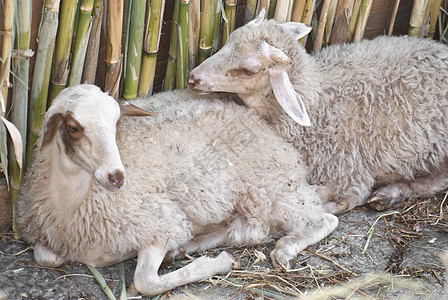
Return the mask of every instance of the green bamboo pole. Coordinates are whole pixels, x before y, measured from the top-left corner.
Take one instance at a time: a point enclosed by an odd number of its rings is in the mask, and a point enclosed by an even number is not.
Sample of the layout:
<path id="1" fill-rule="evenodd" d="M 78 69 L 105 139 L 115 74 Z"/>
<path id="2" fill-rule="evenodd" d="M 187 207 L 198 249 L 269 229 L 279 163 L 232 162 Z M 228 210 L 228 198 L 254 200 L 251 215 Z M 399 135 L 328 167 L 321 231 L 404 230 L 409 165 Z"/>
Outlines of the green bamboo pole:
<path id="1" fill-rule="evenodd" d="M 414 2 L 412 11 L 410 19 L 410 25 L 408 35 L 411 36 L 421 36 L 423 23 L 424 14 L 427 6 L 428 0 L 415 0 Z"/>
<path id="2" fill-rule="evenodd" d="M 348 31 L 348 35 L 347 40 L 349 41 L 353 41 L 354 36 L 356 28 L 360 14 L 361 5 L 363 1 L 364 0 L 355 0 L 355 2 L 353 10 L 353 17 L 352 17 Z"/>
<path id="3" fill-rule="evenodd" d="M 328 13 L 332 0 L 324 0 L 321 11 L 321 14 L 319 20 L 318 28 L 317 30 L 313 48 L 314 51 L 318 51 L 321 50 L 325 28 L 326 22 L 327 24 Z"/>
<path id="4" fill-rule="evenodd" d="M 237 4 L 237 0 L 225 0 L 224 8 L 227 22 L 224 23 L 224 25 L 222 35 L 222 45 L 226 45 L 225 44 L 231 32 L 235 29 L 236 9 Z"/>
<path id="5" fill-rule="evenodd" d="M 121 42 L 123 18 L 123 1 L 116 0 L 112 0 L 107 2 L 106 27 L 107 34 L 106 43 L 106 52 L 105 57 L 106 71 L 105 90 L 113 97 L 117 99 L 119 95 L 119 89 L 121 73 Z"/>
<path id="6" fill-rule="evenodd" d="M 221 29 L 221 25 L 222 17 L 221 19 L 222 13 L 222 4 L 221 0 L 215 0 L 215 9 L 214 18 L 213 33 L 212 50 L 212 54 L 217 52 L 219 50 L 220 46 Z"/>
<path id="7" fill-rule="evenodd" d="M 58 95 L 60 91 L 64 89 L 67 83 L 69 72 L 70 51 L 72 42 L 73 28 L 74 25 L 78 0 L 65 0 L 61 2 L 60 15 L 60 22 L 57 35 L 56 44 L 56 50 L 52 69 L 52 73 L 48 103 L 48 105 L 51 105 L 51 101 Z"/>
<path id="8" fill-rule="evenodd" d="M 29 65 L 29 58 L 22 55 L 29 50 L 30 46 L 31 30 L 32 0 L 22 0 L 17 2 L 17 17 L 18 19 L 16 33 L 16 40 L 17 58 L 15 58 L 13 67 L 15 76 L 14 79 L 12 99 L 10 120 L 17 128 L 21 135 L 23 149 L 26 149 L 27 123 L 28 99 Z M 16 226 L 16 218 L 15 205 L 19 192 L 21 180 L 21 169 L 14 155 L 14 150 L 11 145 L 9 153 L 10 192 L 11 198 L 11 203 L 13 210 L 13 229 L 15 233 L 15 237 L 19 238 L 19 233 Z M 23 153 L 22 162 L 27 154 Z"/>
<path id="9" fill-rule="evenodd" d="M 189 7 L 189 27 L 188 50 L 188 73 L 192 70 L 197 66 L 198 62 L 199 33 L 200 31 L 200 0 L 190 0 Z M 209 2 L 213 2 L 213 0 L 208 0 Z"/>
<path id="10" fill-rule="evenodd" d="M 149 20 L 146 28 L 143 49 L 143 54 L 138 93 L 139 97 L 146 97 L 150 92 L 153 82 L 156 66 L 161 31 L 165 4 L 165 0 L 151 0 L 149 10 Z"/>
<path id="11" fill-rule="evenodd" d="M 91 30 L 92 12 L 93 10 L 94 0 L 81 0 L 81 3 L 79 11 L 79 16 L 75 42 L 73 50 L 71 66 L 68 85 L 70 86 L 82 83 L 81 82 L 82 74 L 88 43 Z"/>
<path id="12" fill-rule="evenodd" d="M 101 28 L 102 27 L 104 0 L 95 0 L 93 10 L 93 17 L 90 36 L 86 53 L 83 71 L 82 78 L 82 82 L 85 83 L 94 84 L 95 82 L 100 44 Z"/>
<path id="13" fill-rule="evenodd" d="M 271 0 L 270 3 L 270 5 L 268 15 L 268 19 L 272 19 L 274 18 L 277 2 L 277 0 Z"/>
<path id="14" fill-rule="evenodd" d="M 10 85 L 9 79 L 10 71 L 10 65 L 12 49 L 13 32 L 14 0 L 4 0 L 3 5 L 4 12 L 3 21 L 2 54 L 1 52 L 0 71 L 0 117 L 6 117 L 6 108 L 8 97 L 8 92 Z M 7 134 L 5 126 L 2 122 L 0 125 L 0 154 L 3 172 L 5 176 L 8 186 L 9 184 L 7 145 Z"/>
<path id="15" fill-rule="evenodd" d="M 131 10 L 130 30 L 129 37 L 129 43 L 127 51 L 126 66 L 126 70 L 124 74 L 124 82 L 122 95 L 124 99 L 134 99 L 137 95 L 141 66 L 141 62 L 143 38 L 143 31 L 145 18 L 146 4 L 146 0 L 133 0 Z"/>
<path id="16" fill-rule="evenodd" d="M 430 13 L 429 27 L 428 38 L 432 39 L 434 38 L 435 30 L 437 22 L 442 0 L 433 0 L 432 6 L 430 8 L 431 12 Z"/>
<path id="17" fill-rule="evenodd" d="M 27 154 L 25 165 L 25 169 L 29 164 L 36 145 L 40 128 L 45 116 L 47 106 L 48 90 L 50 81 L 52 57 L 54 52 L 56 36 L 59 21 L 58 20 L 60 0 L 46 0 L 44 4 L 43 20 L 38 37 L 38 46 L 35 61 L 30 99 L 29 124 Z"/>
<path id="18" fill-rule="evenodd" d="M 179 0 L 178 33 L 178 43 L 176 77 L 176 89 L 184 89 L 186 86 L 185 82 L 187 74 L 188 68 L 188 51 L 189 17 L 189 0 Z"/>
<path id="19" fill-rule="evenodd" d="M 215 22 L 215 11 L 216 1 L 220 0 L 215 0 L 213 1 L 202 1 L 201 6 L 201 19 L 200 26 L 199 49 L 199 65 L 206 59 L 212 55 L 213 37 L 214 28 Z"/>
<path id="20" fill-rule="evenodd" d="M 172 20 L 171 27 L 170 45 L 168 53 L 168 58 L 166 74 L 164 82 L 163 91 L 175 89 L 176 79 L 177 54 L 178 48 L 178 32 L 177 27 L 179 12 L 179 4 L 180 0 L 175 0 L 175 2 Z"/>
<path id="21" fill-rule="evenodd" d="M 247 0 L 246 3 L 244 20 L 244 24 L 246 24 L 255 18 L 256 11 L 257 5 L 257 0 Z"/>
<path id="22" fill-rule="evenodd" d="M 356 26 L 355 31 L 353 38 L 353 42 L 359 41 L 363 38 L 366 26 L 370 13 L 373 1 L 374 0 L 363 0 L 360 8 L 359 15 Z"/>
<path id="23" fill-rule="evenodd" d="M 14 6 L 15 0 L 5 0 L 4 3 L 3 36 L 2 34 L 2 57 L 0 72 L 0 82 L 2 97 L 2 112 L 5 113 L 6 108 L 6 104 L 8 97 L 8 90 L 11 85 L 9 80 L 10 70 L 11 55 L 13 47 L 13 42 Z M 6 134 L 2 134 L 2 137 L 7 135 Z"/>

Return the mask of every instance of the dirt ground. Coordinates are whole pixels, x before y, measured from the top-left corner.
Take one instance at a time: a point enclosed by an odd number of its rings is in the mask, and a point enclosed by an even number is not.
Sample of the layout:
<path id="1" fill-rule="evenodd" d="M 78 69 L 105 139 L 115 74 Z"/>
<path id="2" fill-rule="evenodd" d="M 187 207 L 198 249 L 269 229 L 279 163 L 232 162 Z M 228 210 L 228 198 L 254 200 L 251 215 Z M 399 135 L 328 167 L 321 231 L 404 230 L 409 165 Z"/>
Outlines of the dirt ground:
<path id="1" fill-rule="evenodd" d="M 385 212 L 377 212 L 365 207 L 359 208 L 340 216 L 340 226 L 328 238 L 302 252 L 295 261 L 294 271 L 288 272 L 278 269 L 272 269 L 269 259 L 269 253 L 273 248 L 274 243 L 246 248 L 215 249 L 204 253 L 196 253 L 195 257 L 205 254 L 213 256 L 223 250 L 231 252 L 240 261 L 240 268 L 234 270 L 226 276 L 215 277 L 162 294 L 156 299 L 185 298 L 214 299 L 287 299 L 293 297 L 303 297 L 309 299 L 448 299 L 448 291 L 444 285 L 447 280 L 447 273 L 439 256 L 448 246 L 448 208 L 444 200 L 447 195 L 440 195 L 431 199 L 413 200 Z M 13 239 L 12 233 L 1 235 L 0 244 L 0 299 L 108 299 L 86 266 L 74 263 L 65 264 L 58 268 L 41 268 L 33 261 L 33 250 L 21 241 Z M 98 268 L 115 296 L 119 296 L 119 265 L 105 268 Z M 132 283 L 136 260 L 132 259 L 125 262 L 126 285 L 129 287 Z M 189 263 L 187 258 L 163 269 L 167 273 L 170 269 Z M 129 299 L 151 299 L 147 297 L 136 296 Z"/>

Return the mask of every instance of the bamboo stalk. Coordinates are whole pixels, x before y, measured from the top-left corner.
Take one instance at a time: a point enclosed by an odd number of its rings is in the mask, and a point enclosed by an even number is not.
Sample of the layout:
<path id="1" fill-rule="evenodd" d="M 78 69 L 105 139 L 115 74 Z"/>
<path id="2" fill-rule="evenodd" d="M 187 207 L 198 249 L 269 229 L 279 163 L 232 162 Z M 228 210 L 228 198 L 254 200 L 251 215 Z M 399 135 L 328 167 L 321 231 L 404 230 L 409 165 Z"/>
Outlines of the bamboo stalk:
<path id="1" fill-rule="evenodd" d="M 391 18 L 391 19 L 388 31 L 388 35 L 392 35 L 395 22 L 399 6 L 400 2 L 400 0 L 395 0 L 395 3 Z"/>
<path id="2" fill-rule="evenodd" d="M 68 85 L 70 86 L 82 83 L 81 82 L 82 74 L 88 43 L 91 30 L 92 11 L 93 11 L 94 0 L 81 0 L 81 3 L 79 11 L 79 16 L 75 42 L 73 50 L 71 66 Z"/>
<path id="3" fill-rule="evenodd" d="M 2 57 L 0 72 L 0 82 L 2 97 L 2 104 L 1 102 L 3 116 L 5 115 L 6 107 L 6 103 L 8 99 L 8 91 L 11 86 L 9 79 L 10 73 L 10 69 L 11 55 L 13 47 L 13 26 L 14 6 L 15 0 L 4 0 L 4 17 L 3 24 L 2 47 Z M 2 136 L 6 137 L 6 134 L 2 134 Z"/>
<path id="4" fill-rule="evenodd" d="M 296 22 L 301 22 L 306 3 L 306 0 L 295 0 L 294 3 L 292 11 L 291 21 Z"/>
<path id="5" fill-rule="evenodd" d="M 189 20 L 189 6 L 190 0 L 180 0 L 179 3 L 178 28 L 178 42 L 176 72 L 176 89 L 184 89 L 186 86 L 185 82 L 188 70 L 188 56 Z"/>
<path id="6" fill-rule="evenodd" d="M 319 19 L 319 23 L 315 38 L 313 50 L 317 51 L 321 50 L 323 38 L 325 30 L 325 26 L 327 22 L 328 13 L 332 0 L 324 0 L 321 11 L 321 14 Z"/>
<path id="7" fill-rule="evenodd" d="M 3 24 L 2 49 L 0 65 L 0 117 L 6 117 L 6 108 L 8 97 L 8 92 L 10 85 L 9 79 L 10 71 L 10 65 L 12 49 L 13 30 L 14 0 L 5 0 L 3 4 L 4 13 Z M 7 134 L 5 125 L 1 122 L 0 127 L 0 154 L 3 172 L 5 176 L 8 186 L 9 186 L 8 160 L 7 139 Z"/>
<path id="8" fill-rule="evenodd" d="M 117 99 L 118 95 L 121 72 L 121 44 L 123 17 L 123 1 L 116 0 L 108 1 L 107 10 L 107 15 L 106 19 L 107 23 L 106 29 L 107 33 L 106 44 L 106 52 L 105 56 L 106 70 L 105 91 L 109 92 L 110 95 Z"/>
<path id="9" fill-rule="evenodd" d="M 257 5 L 257 0 L 247 0 L 246 3 L 244 19 L 244 24 L 246 24 L 249 22 L 254 19 L 256 11 Z M 205 2 L 207 2 L 206 0 Z"/>
<path id="10" fill-rule="evenodd" d="M 16 127 L 20 133 L 22 140 L 23 149 L 26 149 L 27 123 L 28 101 L 29 63 L 29 57 L 25 57 L 21 55 L 21 51 L 29 51 L 30 46 L 31 28 L 32 0 L 22 0 L 17 2 L 17 17 L 18 19 L 16 33 L 16 42 L 18 53 L 17 58 L 14 59 L 14 80 L 11 109 L 10 120 Z M 9 153 L 10 194 L 11 198 L 11 203 L 13 210 L 13 228 L 16 238 L 20 237 L 16 224 L 16 220 L 17 216 L 15 208 L 15 204 L 19 193 L 22 172 L 21 168 L 14 155 L 14 150 L 11 145 Z M 22 157 L 22 162 L 26 156 L 25 150 Z"/>
<path id="11" fill-rule="evenodd" d="M 51 105 L 51 101 L 58 95 L 61 90 L 65 88 L 69 73 L 69 63 L 73 32 L 72 27 L 73 29 L 78 1 L 79 0 L 65 0 L 67 1 L 62 1 L 60 11 L 60 24 L 59 24 L 56 42 L 56 49 L 52 73 L 49 96 L 49 105 Z"/>
<path id="12" fill-rule="evenodd" d="M 130 30 L 129 37 L 129 43 L 127 51 L 126 66 L 124 74 L 124 82 L 122 95 L 124 99 L 133 99 L 137 97 L 138 85 L 140 76 L 142 51 L 144 22 L 145 18 L 146 4 L 146 0 L 133 0 L 131 10 Z"/>
<path id="13" fill-rule="evenodd" d="M 355 2 L 352 15 L 354 16 L 352 17 L 348 31 L 348 35 L 347 40 L 349 41 L 353 41 L 354 36 L 360 13 L 361 3 L 362 5 L 363 0 L 355 0 Z"/>
<path id="14" fill-rule="evenodd" d="M 331 44 L 339 44 L 347 42 L 348 30 L 352 16 L 354 0 L 340 0 L 336 12 L 335 20 L 331 36 Z"/>
<path id="15" fill-rule="evenodd" d="M 275 15 L 276 6 L 277 4 L 277 0 L 271 0 L 270 3 L 268 14 L 268 19 L 273 19 Z"/>
<path id="16" fill-rule="evenodd" d="M 200 4 L 201 6 L 200 0 L 190 0 L 189 9 L 189 27 L 188 50 L 188 70 L 189 72 L 197 66 L 198 62 L 199 33 L 200 29 Z M 213 0 L 208 0 L 208 2 L 213 2 Z"/>
<path id="17" fill-rule="evenodd" d="M 159 49 L 160 36 L 162 27 L 163 16 L 165 4 L 165 0 L 151 0 L 149 8 L 149 19 L 146 28 L 143 49 L 143 54 L 138 93 L 139 97 L 146 97 L 150 92 L 153 82 L 156 66 L 157 56 Z"/>
<path id="18" fill-rule="evenodd" d="M 227 22 L 224 23 L 222 35 L 222 45 L 226 45 L 225 44 L 230 34 L 234 31 L 235 27 L 236 9 L 237 4 L 237 0 L 225 0 L 224 8 Z"/>
<path id="19" fill-rule="evenodd" d="M 104 0 L 95 0 L 93 10 L 93 17 L 90 36 L 86 53 L 83 71 L 82 78 L 82 82 L 85 83 L 94 84 L 95 82 L 97 68 L 100 43 L 101 30 L 103 17 L 103 12 Z"/>
<path id="20" fill-rule="evenodd" d="M 302 18 L 302 23 L 309 25 L 311 25 L 314 9 L 315 4 L 316 0 L 307 0 L 305 6 Z M 303 45 L 306 45 L 307 37 L 308 36 L 304 36 L 300 41 Z"/>
<path id="21" fill-rule="evenodd" d="M 354 42 L 361 40 L 364 35 L 365 30 L 366 26 L 370 13 L 373 1 L 371 0 L 363 0 L 361 5 L 359 17 L 357 22 L 355 31 L 353 39 Z"/>
<path id="22" fill-rule="evenodd" d="M 175 0 L 175 2 L 172 20 L 171 27 L 170 45 L 168 53 L 168 57 L 167 68 L 164 83 L 163 90 L 171 90 L 175 88 L 176 82 L 176 70 L 177 62 L 178 40 L 178 32 L 177 27 L 179 12 L 179 0 Z"/>
<path id="23" fill-rule="evenodd" d="M 51 64 L 55 46 L 56 35 L 59 21 L 58 20 L 60 0 L 46 0 L 44 5 L 43 22 L 38 35 L 38 46 L 36 55 L 30 99 L 29 124 L 27 154 L 25 165 L 25 169 L 29 164 L 36 145 L 40 128 L 44 119 L 47 106 L 48 90 L 50 81 L 51 69 Z"/>
<path id="24" fill-rule="evenodd" d="M 410 19 L 410 25 L 408 35 L 411 36 L 420 36 L 422 32 L 423 21 L 424 15 L 428 1 L 429 0 L 415 0 L 414 2 L 412 11 Z"/>
<path id="25" fill-rule="evenodd" d="M 328 13 L 327 21 L 325 25 L 325 33 L 324 44 L 325 46 L 329 44 L 332 30 L 334 23 L 336 13 L 336 9 L 338 5 L 339 1 L 340 0 L 332 0 L 330 6 Z"/>
<path id="26" fill-rule="evenodd" d="M 215 0 L 213 1 L 202 1 L 201 6 L 201 20 L 200 24 L 199 47 L 199 65 L 206 59 L 212 55 L 214 24 L 215 26 L 215 9 L 216 1 L 220 0 Z"/>
<path id="27" fill-rule="evenodd" d="M 277 0 L 277 2 L 274 17 L 275 20 L 280 23 L 286 22 L 288 17 L 288 13 L 290 1 L 288 0 Z"/>
<path id="28" fill-rule="evenodd" d="M 212 53 L 212 54 L 217 52 L 220 48 L 220 44 L 219 43 L 221 39 L 220 38 L 222 33 L 221 28 L 222 12 L 221 7 L 222 9 L 222 4 L 221 0 L 215 0 L 215 6 L 214 23 L 213 28 L 214 28 L 213 32 Z"/>
<path id="29" fill-rule="evenodd" d="M 292 17 L 293 7 L 295 1 L 293 0 L 289 0 L 288 10 L 287 15 L 286 21 L 289 22 L 290 22 Z"/>
<path id="30" fill-rule="evenodd" d="M 429 25 L 428 38 L 432 39 L 434 38 L 435 30 L 441 5 L 442 0 L 433 0 L 432 7 L 431 5 L 430 11 L 431 9 L 430 16 Z"/>

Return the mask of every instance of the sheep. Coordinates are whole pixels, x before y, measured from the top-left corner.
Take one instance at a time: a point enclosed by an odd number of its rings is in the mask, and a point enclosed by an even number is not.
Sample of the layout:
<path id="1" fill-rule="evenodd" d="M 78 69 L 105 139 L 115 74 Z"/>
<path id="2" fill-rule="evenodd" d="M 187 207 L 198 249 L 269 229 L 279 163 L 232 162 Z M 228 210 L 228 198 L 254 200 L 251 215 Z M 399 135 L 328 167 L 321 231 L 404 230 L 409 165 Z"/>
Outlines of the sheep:
<path id="1" fill-rule="evenodd" d="M 145 115 L 130 108 L 130 104 L 120 104 L 92 84 L 69 87 L 60 93 L 49 108 L 38 141 L 40 145 L 24 178 L 17 205 L 18 225 L 23 239 L 34 246 L 34 257 L 39 265 L 55 267 L 69 260 L 97 266 L 106 266 L 138 255 L 134 279 L 135 288 L 142 294 L 153 296 L 185 284 L 230 271 L 235 261 L 229 253 L 223 252 L 214 258 L 200 257 L 186 266 L 165 275 L 158 275 L 158 270 L 164 258 L 168 260 L 180 254 L 223 245 L 252 245 L 266 242 L 273 238 L 279 238 L 271 255 L 274 266 L 290 267 L 290 262 L 301 250 L 325 237 L 335 229 L 338 223 L 337 216 L 323 212 L 316 190 L 305 182 L 305 169 L 300 166 L 302 159 L 295 149 L 280 137 L 254 112 L 216 95 L 199 97 L 186 90 L 161 93 L 149 99 L 140 99 L 132 102 L 146 110 L 156 106 L 159 115 L 148 117 L 122 117 L 117 125 L 121 113 L 125 115 Z"/>
<path id="2" fill-rule="evenodd" d="M 297 41 L 312 30 L 303 24 L 291 22 L 280 24 L 273 20 L 265 21 L 261 12 L 256 19 L 233 32 L 223 48 L 192 71 L 187 78 L 188 89 L 196 93 L 225 92 L 236 93 L 246 105 L 253 108 L 274 127 L 277 133 L 293 144 L 302 155 L 309 172 L 307 179 L 310 184 L 317 185 L 326 211 L 337 214 L 366 203 L 378 210 L 384 210 L 408 198 L 428 196 L 448 188 L 447 158 L 448 136 L 448 47 L 432 40 L 412 38 L 407 36 L 395 37 L 384 36 L 351 44 L 329 46 L 320 52 L 309 54 Z"/>

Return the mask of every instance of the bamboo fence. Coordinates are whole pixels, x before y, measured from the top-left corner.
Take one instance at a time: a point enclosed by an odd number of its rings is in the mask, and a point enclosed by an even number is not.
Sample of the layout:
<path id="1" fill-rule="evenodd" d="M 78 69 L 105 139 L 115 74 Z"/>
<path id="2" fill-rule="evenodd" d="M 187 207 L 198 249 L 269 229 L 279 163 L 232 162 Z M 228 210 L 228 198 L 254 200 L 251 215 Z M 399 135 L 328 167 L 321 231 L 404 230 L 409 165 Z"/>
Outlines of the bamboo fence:
<path id="1" fill-rule="evenodd" d="M 36 146 L 37 135 L 47 108 L 60 91 L 71 84 L 104 82 L 104 89 L 116 98 L 132 99 L 138 95 L 145 97 L 152 93 L 155 75 L 159 66 L 157 62 L 160 46 L 162 27 L 167 26 L 166 34 L 170 35 L 166 73 L 162 74 L 164 78 L 163 89 L 185 88 L 185 82 L 188 72 L 222 47 L 235 27 L 250 22 L 263 7 L 268 13 L 267 18 L 273 18 L 280 22 L 292 21 L 305 23 L 314 28 L 309 39 L 301 42 L 308 48 L 317 51 L 330 44 L 358 41 L 363 38 L 374 0 L 177 0 L 173 1 L 157 0 L 42 0 L 43 9 L 38 34 L 38 45 L 34 52 L 30 50 L 31 0 L 3 0 L 3 22 L 0 76 L 1 91 L 0 96 L 1 116 L 10 119 L 22 134 L 23 157 L 27 165 Z M 447 42 L 448 0 L 415 0 L 409 22 L 409 35 L 433 38 L 437 31 L 440 41 Z M 0 142 L 2 171 L 10 181 L 13 202 L 20 186 L 21 171 L 16 162 L 13 149 L 7 149 L 6 128 L 0 123 Z M 391 17 L 388 34 L 392 34 L 400 0 L 394 0 L 390 13 Z M 104 40 L 105 56 L 100 58 L 100 40 Z M 174 9 L 170 16 L 164 15 L 168 5 Z M 29 72 L 30 59 L 35 62 L 33 74 Z M 97 76 L 99 67 L 105 68 L 103 74 Z M 171 25 L 163 23 L 164 18 L 171 21 Z M 238 22 L 240 14 L 243 20 Z"/>

